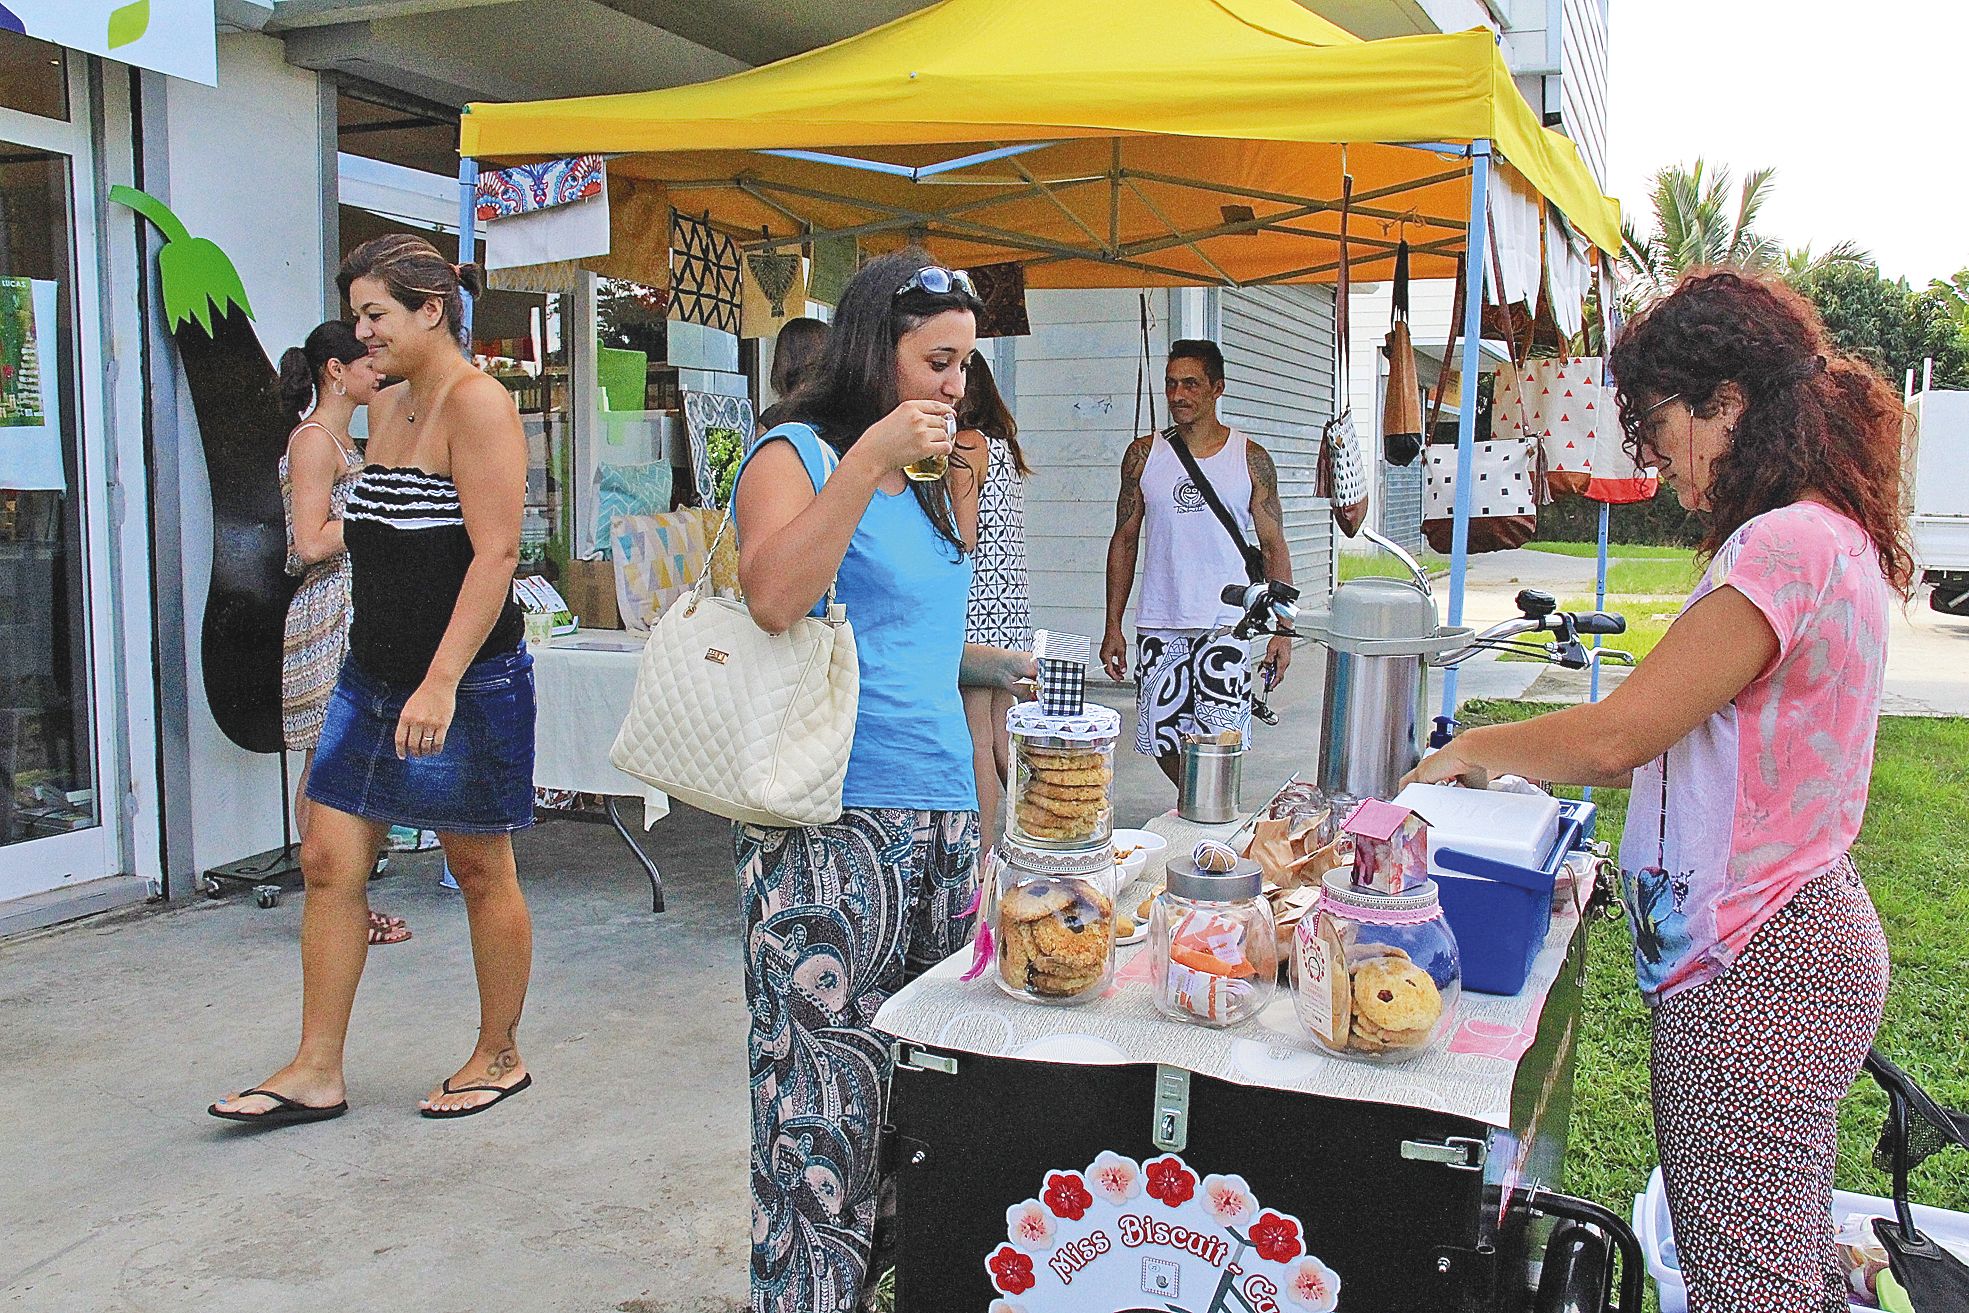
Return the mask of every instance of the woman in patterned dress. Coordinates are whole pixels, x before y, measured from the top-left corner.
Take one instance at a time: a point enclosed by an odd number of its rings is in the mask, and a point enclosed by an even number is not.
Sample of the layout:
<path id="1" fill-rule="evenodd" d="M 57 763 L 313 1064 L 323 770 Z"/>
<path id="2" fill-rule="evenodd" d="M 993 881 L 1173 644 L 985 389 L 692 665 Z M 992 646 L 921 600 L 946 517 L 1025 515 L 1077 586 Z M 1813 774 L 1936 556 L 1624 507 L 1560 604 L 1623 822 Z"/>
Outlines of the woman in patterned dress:
<path id="1" fill-rule="evenodd" d="M 286 573 L 302 578 L 287 612 L 282 669 L 284 738 L 288 749 L 305 753 L 294 804 L 297 833 L 305 838 L 312 806 L 305 793 L 327 704 L 347 652 L 350 617 L 349 566 L 342 535 L 342 518 L 349 492 L 363 463 L 348 433 L 356 408 L 370 404 L 379 382 L 368 352 L 347 323 L 338 320 L 320 324 L 299 347 L 289 348 L 281 357 L 280 386 L 284 411 L 298 420 L 278 467 L 287 525 Z M 398 943 L 412 936 L 402 919 L 371 911 L 370 939 L 373 944 Z"/>
<path id="2" fill-rule="evenodd" d="M 734 495 L 746 607 L 761 629 L 781 634 L 835 587 L 854 628 L 861 685 L 839 820 L 809 828 L 733 825 L 734 856 L 744 918 L 752 1138 L 751 1313 L 850 1313 L 873 1306 L 873 1289 L 885 1265 L 895 1184 L 881 1164 L 891 1041 L 872 1026 L 883 1001 L 969 940 L 978 885 L 976 796 L 960 686 L 1011 686 L 1034 673 L 1029 653 L 965 643 L 965 612 L 972 569 L 961 526 L 974 520 L 978 484 L 954 461 L 945 479 L 912 483 L 904 467 L 951 452 L 981 305 L 966 274 L 936 266 L 922 250 L 907 249 L 870 260 L 847 285 L 820 359 L 789 401 L 791 418 L 762 437 L 742 465 Z"/>
<path id="3" fill-rule="evenodd" d="M 967 611 L 966 642 L 1021 651 L 1031 650 L 1033 640 L 1023 512 L 1023 482 L 1031 473 L 1018 439 L 1016 424 L 981 353 L 974 353 L 958 418 L 960 427 L 955 454 L 979 486 L 975 524 L 959 527 L 973 547 L 974 569 Z M 983 852 L 992 850 L 1000 831 L 1003 784 L 1011 757 L 1005 717 L 1017 699 L 1010 690 L 973 687 L 963 689 L 964 707 L 973 745 L 973 766 L 978 788 Z"/>
<path id="4" fill-rule="evenodd" d="M 1630 324 L 1611 355 L 1621 421 L 1640 464 L 1657 466 L 1686 509 L 1705 514 L 1708 568 L 1661 643 L 1604 702 L 1461 734 L 1409 777 L 1481 785 L 1493 774 L 1632 789 L 1620 857 L 1622 893 L 1651 1024 L 1650 1078 L 1657 1147 L 1691 1313 L 1844 1313 L 1848 1300 L 1831 1221 L 1839 1102 L 1855 1082 L 1882 1015 L 1888 982 L 1888 944 L 1852 857 L 1867 802 L 1893 597 L 1908 595 L 1914 575 L 1901 496 L 1903 410 L 1895 390 L 1863 361 L 1839 354 L 1811 305 L 1782 282 L 1730 271 L 1700 271 Z"/>

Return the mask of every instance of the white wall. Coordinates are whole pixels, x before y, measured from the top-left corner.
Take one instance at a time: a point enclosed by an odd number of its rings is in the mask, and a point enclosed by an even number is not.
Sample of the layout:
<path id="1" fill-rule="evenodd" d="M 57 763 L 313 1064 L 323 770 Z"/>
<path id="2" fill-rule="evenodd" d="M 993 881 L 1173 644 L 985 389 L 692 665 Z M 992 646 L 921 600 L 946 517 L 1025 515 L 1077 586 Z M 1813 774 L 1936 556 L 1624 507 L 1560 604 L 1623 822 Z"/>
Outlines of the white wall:
<path id="1" fill-rule="evenodd" d="M 169 82 L 167 121 L 169 172 L 166 200 L 195 236 L 211 238 L 229 255 L 239 272 L 256 316 L 256 330 L 272 361 L 324 318 L 326 261 L 324 217 L 323 135 L 319 75 L 287 65 L 278 39 L 237 33 L 219 38 L 219 85 L 214 89 L 177 80 Z M 190 399 L 181 376 L 174 380 L 179 434 L 183 435 L 177 510 L 182 524 L 186 637 L 189 671 L 193 859 L 200 870 L 280 845 L 281 804 L 277 758 L 243 752 L 223 736 L 206 705 L 199 639 L 212 550 L 210 486 Z"/>
<path id="2" fill-rule="evenodd" d="M 1135 424 L 1137 376 L 1142 349 L 1138 292 L 1130 290 L 1038 291 L 1027 294 L 1031 335 L 1016 339 L 1011 402 L 1033 474 L 1025 489 L 1028 558 L 1035 625 L 1100 638 L 1105 628 L 1105 560 L 1112 531 L 1121 460 L 1129 443 L 1148 428 L 1145 405 L 1139 432 Z M 1168 344 L 1169 293 L 1150 291 L 1151 355 L 1147 381 L 1159 421 L 1166 422 L 1161 395 L 1161 373 Z"/>

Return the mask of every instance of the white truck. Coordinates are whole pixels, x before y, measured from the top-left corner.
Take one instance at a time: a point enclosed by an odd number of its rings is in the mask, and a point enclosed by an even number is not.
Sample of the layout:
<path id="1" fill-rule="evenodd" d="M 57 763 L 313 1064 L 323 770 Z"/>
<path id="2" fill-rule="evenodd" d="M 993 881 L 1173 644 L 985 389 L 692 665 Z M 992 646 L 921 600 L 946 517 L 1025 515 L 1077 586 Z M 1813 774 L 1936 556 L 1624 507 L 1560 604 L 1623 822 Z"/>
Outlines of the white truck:
<path id="1" fill-rule="evenodd" d="M 1969 617 L 1969 391 L 1926 390 L 1914 394 L 1909 403 L 1915 442 L 1911 525 L 1916 564 L 1922 581 L 1933 585 L 1929 603 L 1932 610 L 1952 616 Z"/>

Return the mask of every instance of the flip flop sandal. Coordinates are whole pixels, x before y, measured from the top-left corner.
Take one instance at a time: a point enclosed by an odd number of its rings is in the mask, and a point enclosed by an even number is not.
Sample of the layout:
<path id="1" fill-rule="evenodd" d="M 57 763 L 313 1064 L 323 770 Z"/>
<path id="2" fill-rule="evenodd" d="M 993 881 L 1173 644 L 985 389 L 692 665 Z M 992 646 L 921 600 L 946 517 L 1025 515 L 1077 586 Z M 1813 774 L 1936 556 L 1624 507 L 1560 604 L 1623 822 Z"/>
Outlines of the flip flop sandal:
<path id="1" fill-rule="evenodd" d="M 456 1088 L 450 1086 L 448 1079 L 441 1083 L 441 1090 L 448 1095 L 483 1092 L 494 1093 L 496 1097 L 482 1104 L 456 1109 L 420 1109 L 420 1113 L 424 1118 L 439 1119 L 452 1119 L 466 1117 L 488 1110 L 504 1100 L 529 1088 L 533 1082 L 529 1072 L 512 1086 L 504 1087 L 486 1084 L 465 1086 Z"/>
<path id="2" fill-rule="evenodd" d="M 233 1097 L 240 1099 L 252 1096 L 266 1097 L 275 1101 L 276 1107 L 262 1112 L 230 1111 L 222 1110 L 216 1103 L 207 1107 L 210 1116 L 231 1121 L 270 1126 L 282 1126 L 330 1120 L 348 1113 L 349 1105 L 345 1100 L 331 1106 L 306 1105 L 269 1089 L 253 1088 Z"/>
<path id="3" fill-rule="evenodd" d="M 413 933 L 401 918 L 388 917 L 378 913 L 370 913 L 369 942 L 372 946 L 402 943 L 413 937 Z"/>

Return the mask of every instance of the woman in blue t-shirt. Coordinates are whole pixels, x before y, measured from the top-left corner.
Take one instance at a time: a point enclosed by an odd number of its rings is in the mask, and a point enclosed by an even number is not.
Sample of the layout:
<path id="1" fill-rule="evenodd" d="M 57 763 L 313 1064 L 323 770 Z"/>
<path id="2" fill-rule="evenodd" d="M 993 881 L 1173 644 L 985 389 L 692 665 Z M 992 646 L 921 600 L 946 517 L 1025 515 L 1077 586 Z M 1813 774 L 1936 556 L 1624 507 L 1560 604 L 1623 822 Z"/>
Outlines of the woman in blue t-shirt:
<path id="1" fill-rule="evenodd" d="M 978 489 L 964 464 L 949 460 L 981 305 L 968 277 L 911 248 L 870 261 L 845 288 L 825 349 L 787 405 L 793 419 L 766 432 L 743 464 L 735 491 L 741 581 L 752 617 L 767 632 L 782 632 L 818 605 L 832 582 L 855 630 L 860 676 L 858 712 L 839 821 L 805 829 L 734 825 L 735 860 L 745 916 L 752 1118 L 752 1313 L 854 1313 L 883 1262 L 873 1252 L 880 1181 L 878 1136 L 890 1066 L 887 1039 L 871 1027 L 878 1008 L 908 980 L 955 952 L 970 938 L 977 885 L 978 819 L 971 745 L 959 685 L 1011 688 L 1034 673 L 1031 655 L 964 643 L 971 568 L 957 525 L 974 522 Z M 941 458 L 947 473 L 925 482 L 906 477 L 904 468 Z"/>

